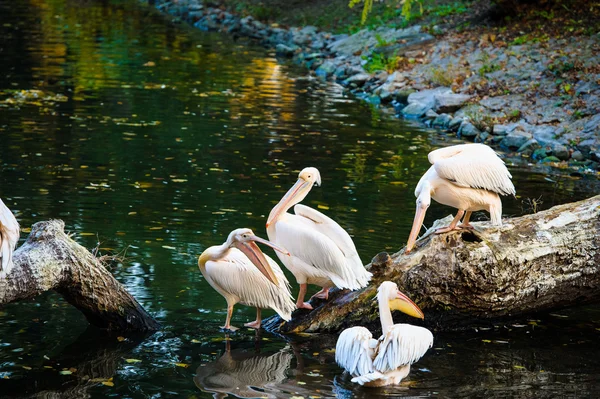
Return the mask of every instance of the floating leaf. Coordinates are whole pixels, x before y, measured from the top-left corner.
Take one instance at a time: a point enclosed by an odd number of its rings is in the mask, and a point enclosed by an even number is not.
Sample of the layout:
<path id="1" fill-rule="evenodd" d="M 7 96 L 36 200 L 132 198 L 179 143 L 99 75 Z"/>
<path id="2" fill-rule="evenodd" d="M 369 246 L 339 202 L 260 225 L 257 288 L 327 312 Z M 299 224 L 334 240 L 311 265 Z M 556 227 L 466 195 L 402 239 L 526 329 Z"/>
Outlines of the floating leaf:
<path id="1" fill-rule="evenodd" d="M 143 361 L 139 359 L 129 358 L 124 360 L 126 361 L 126 362 L 131 364 L 132 363 L 138 363 Z"/>
<path id="2" fill-rule="evenodd" d="M 176 366 L 184 368 L 188 368 L 189 366 L 189 364 L 183 363 L 175 363 Z"/>
<path id="3" fill-rule="evenodd" d="M 62 370 L 58 372 L 60 373 L 58 374 L 65 375 L 70 375 L 73 373 L 69 370 Z"/>

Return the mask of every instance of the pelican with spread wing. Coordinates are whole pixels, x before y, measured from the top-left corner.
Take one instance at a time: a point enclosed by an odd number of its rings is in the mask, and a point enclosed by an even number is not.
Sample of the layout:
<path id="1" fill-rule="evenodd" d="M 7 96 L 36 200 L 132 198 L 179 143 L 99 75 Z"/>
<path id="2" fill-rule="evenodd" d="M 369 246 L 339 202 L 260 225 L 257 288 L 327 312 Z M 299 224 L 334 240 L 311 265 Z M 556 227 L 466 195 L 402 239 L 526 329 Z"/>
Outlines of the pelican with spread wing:
<path id="1" fill-rule="evenodd" d="M 290 257 L 277 253 L 280 259 L 296 278 L 300 288 L 296 304 L 298 308 L 312 309 L 311 305 L 304 300 L 308 284 L 315 284 L 323 289 L 313 296 L 327 300 L 329 289 L 334 286 L 344 289 L 356 290 L 367 286 L 372 275 L 364 267 L 350 236 L 338 223 L 316 210 L 298 203 L 304 199 L 314 185 L 321 185 L 321 177 L 319 171 L 313 167 L 307 167 L 300 172 L 297 181 L 271 211 L 266 224 L 268 237 L 272 242 L 290 252 Z M 286 211 L 293 206 L 295 214 L 291 214 Z"/>
<path id="2" fill-rule="evenodd" d="M 416 212 L 406 249 L 406 253 L 410 252 L 413 248 L 432 198 L 438 202 L 458 209 L 456 216 L 449 226 L 436 230 L 438 234 L 461 228 L 472 228 L 469 222 L 472 211 L 486 210 L 490 213 L 492 224 L 501 225 L 502 205 L 499 195 L 515 195 L 515 188 L 511 180 L 511 176 L 504 163 L 491 148 L 483 144 L 475 143 L 452 146 L 435 150 L 428 154 L 429 161 L 432 165 L 420 180 L 415 190 L 416 202 Z M 462 225 L 457 225 L 463 217 Z"/>
<path id="3" fill-rule="evenodd" d="M 431 332 L 425 328 L 408 324 L 394 324 L 391 310 L 398 310 L 411 316 L 423 319 L 423 314 L 419 307 L 404 294 L 399 291 L 396 283 L 385 281 L 379 286 L 377 297 L 379 305 L 380 319 L 382 327 L 382 336 L 377 340 L 373 339 L 371 332 L 364 327 L 353 327 L 345 330 L 340 334 L 336 346 L 336 362 L 353 376 L 352 382 L 367 386 L 375 387 L 398 384 L 409 374 L 411 365 L 420 359 L 433 344 L 433 337 Z"/>
<path id="4" fill-rule="evenodd" d="M 0 198 L 0 278 L 3 278 L 7 276 L 13 267 L 12 254 L 17 245 L 19 239 L 20 233 L 19 225 L 15 217 L 8 207 L 4 203 Z"/>
<path id="5" fill-rule="evenodd" d="M 287 321 L 291 319 L 291 314 L 295 308 L 292 298 L 289 284 L 278 264 L 271 258 L 263 254 L 255 242 L 267 245 L 287 256 L 288 252 L 282 249 L 268 241 L 254 235 L 252 230 L 243 228 L 232 231 L 224 244 L 207 248 L 199 257 L 198 264 L 201 272 L 209 284 L 227 300 L 227 315 L 226 322 L 222 329 L 235 330 L 230 323 L 234 305 L 238 303 L 257 308 L 257 321 L 245 324 L 246 327 L 260 328 L 261 322 L 261 308 L 269 308 L 275 310 L 281 318 Z"/>

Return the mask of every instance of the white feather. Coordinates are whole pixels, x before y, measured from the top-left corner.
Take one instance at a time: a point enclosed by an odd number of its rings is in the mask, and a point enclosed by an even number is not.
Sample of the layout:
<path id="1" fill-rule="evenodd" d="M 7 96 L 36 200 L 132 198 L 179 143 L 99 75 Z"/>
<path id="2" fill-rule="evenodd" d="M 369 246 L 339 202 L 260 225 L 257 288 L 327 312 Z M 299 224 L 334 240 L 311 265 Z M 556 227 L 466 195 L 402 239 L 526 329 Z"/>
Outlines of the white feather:
<path id="1" fill-rule="evenodd" d="M 336 348 L 336 354 L 335 358 L 336 362 L 353 376 L 365 375 L 374 371 L 373 364 L 373 358 L 375 354 L 375 348 L 378 342 L 373 339 L 370 330 L 359 326 L 346 329 L 340 335 L 337 341 Z"/>
<path id="2" fill-rule="evenodd" d="M 395 370 L 403 366 L 413 364 L 422 357 L 433 344 L 433 334 L 427 329 L 422 327 L 405 324 L 396 324 L 391 327 L 389 331 L 380 338 L 380 343 L 378 352 L 373 363 L 375 369 L 382 373 Z"/>
<path id="3" fill-rule="evenodd" d="M 290 285 L 278 264 L 273 259 L 266 255 L 265 256 L 277 278 L 279 282 L 279 287 L 272 283 L 253 265 L 246 255 L 235 248 L 231 248 L 226 256 L 218 260 L 210 260 L 206 262 L 204 276 L 209 284 L 229 301 L 259 308 L 270 308 L 277 312 L 284 320 L 289 321 L 295 307 L 290 290 Z"/>
<path id="4" fill-rule="evenodd" d="M 468 187 L 488 190 L 503 195 L 515 194 L 515 189 L 511 180 L 512 176 L 507 169 L 503 161 L 498 156 L 495 151 L 486 145 L 477 143 L 465 144 L 447 147 L 435 150 L 428 154 L 429 162 L 434 166 L 436 171 L 439 176 L 463 187 Z"/>
<path id="5" fill-rule="evenodd" d="M 19 225 L 13 214 L 0 198 L 0 278 L 5 278 L 10 272 L 13 266 L 12 257 L 13 252 L 17 245 L 20 235 Z"/>
<path id="6" fill-rule="evenodd" d="M 338 288 L 359 289 L 367 285 L 371 275 L 358 259 L 363 272 L 357 273 L 356 259 L 358 255 L 355 249 L 348 258 L 336 242 L 344 241 L 339 236 L 339 231 L 346 232 L 332 220 L 327 218 L 338 227 L 337 231 L 332 225 L 324 226 L 307 217 L 300 215 L 285 214 L 277 222 L 275 226 L 275 238 L 272 238 L 268 228 L 270 239 L 291 253 L 291 258 L 297 258 L 296 266 L 301 265 L 307 269 L 302 271 L 308 275 L 314 274 L 327 276 Z M 288 265 L 295 260 L 280 256 L 285 265 L 294 273 L 294 267 Z M 346 246 L 346 251 L 350 253 L 350 249 Z"/>
<path id="7" fill-rule="evenodd" d="M 372 274 L 366 270 L 358 254 L 355 246 L 349 234 L 336 222 L 327 216 L 316 210 L 301 204 L 297 204 L 294 208 L 295 214 L 303 217 L 312 221 L 313 223 L 312 227 L 317 231 L 323 234 L 333 241 L 334 243 L 344 255 L 346 261 L 346 265 L 353 271 L 354 277 L 361 287 L 367 286 L 371 278 Z"/>

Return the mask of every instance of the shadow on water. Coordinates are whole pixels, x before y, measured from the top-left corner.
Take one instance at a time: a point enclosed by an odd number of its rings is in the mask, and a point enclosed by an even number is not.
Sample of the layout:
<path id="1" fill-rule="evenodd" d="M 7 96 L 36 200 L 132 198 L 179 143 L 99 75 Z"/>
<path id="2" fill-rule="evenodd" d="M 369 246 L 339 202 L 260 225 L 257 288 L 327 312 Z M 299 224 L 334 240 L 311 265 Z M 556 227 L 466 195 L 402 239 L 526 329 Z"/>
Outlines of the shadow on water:
<path id="1" fill-rule="evenodd" d="M 26 365 L 31 371 L 21 378 L 9 379 L 0 379 L 0 391 L 3 398 L 44 397 L 76 398 L 89 397 L 88 389 L 102 383 L 111 384 L 112 379 L 122 365 L 123 359 L 136 347 L 147 338 L 150 334 L 121 337 L 90 326 L 73 342 L 67 345 L 62 351 L 51 358 L 46 356 L 40 367 L 34 370 Z"/>

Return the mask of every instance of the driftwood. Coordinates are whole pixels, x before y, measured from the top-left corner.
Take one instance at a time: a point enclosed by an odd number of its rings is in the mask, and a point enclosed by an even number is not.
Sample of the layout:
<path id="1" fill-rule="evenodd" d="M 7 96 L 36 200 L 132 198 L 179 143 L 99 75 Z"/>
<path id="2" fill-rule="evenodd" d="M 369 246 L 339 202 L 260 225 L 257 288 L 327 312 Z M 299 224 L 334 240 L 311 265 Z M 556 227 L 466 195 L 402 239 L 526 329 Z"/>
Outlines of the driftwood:
<path id="1" fill-rule="evenodd" d="M 557 206 L 543 212 L 504 220 L 503 226 L 495 227 L 486 222 L 474 223 L 475 231 L 464 230 L 438 235 L 432 234 L 435 228 L 449 223 L 450 217 L 437 222 L 417 243 L 417 248 L 407 256 L 402 250 L 390 257 L 384 253 L 375 257 L 370 267 L 374 275 L 371 285 L 359 291 L 337 291 L 312 311 L 297 310 L 287 324 L 276 316 L 266 320 L 263 324 L 267 330 L 281 333 L 304 332 L 336 332 L 353 325 L 365 325 L 376 331 L 379 323 L 377 305 L 373 300 L 378 286 L 384 279 L 393 281 L 422 308 L 426 317 L 423 321 L 399 314 L 395 315 L 395 321 L 420 324 L 435 330 L 456 330 L 494 320 L 600 301 L 600 195 L 583 201 Z"/>
<path id="2" fill-rule="evenodd" d="M 49 290 L 54 290 L 59 293 L 71 304 L 81 311 L 92 325 L 105 329 L 123 331 L 136 331 L 140 332 L 157 330 L 160 326 L 125 289 L 112 275 L 101 262 L 86 249 L 71 239 L 64 231 L 64 223 L 60 219 L 35 223 L 25 243 L 13 253 L 14 267 L 5 279 L 0 279 L 0 306 L 16 301 L 32 297 Z"/>

